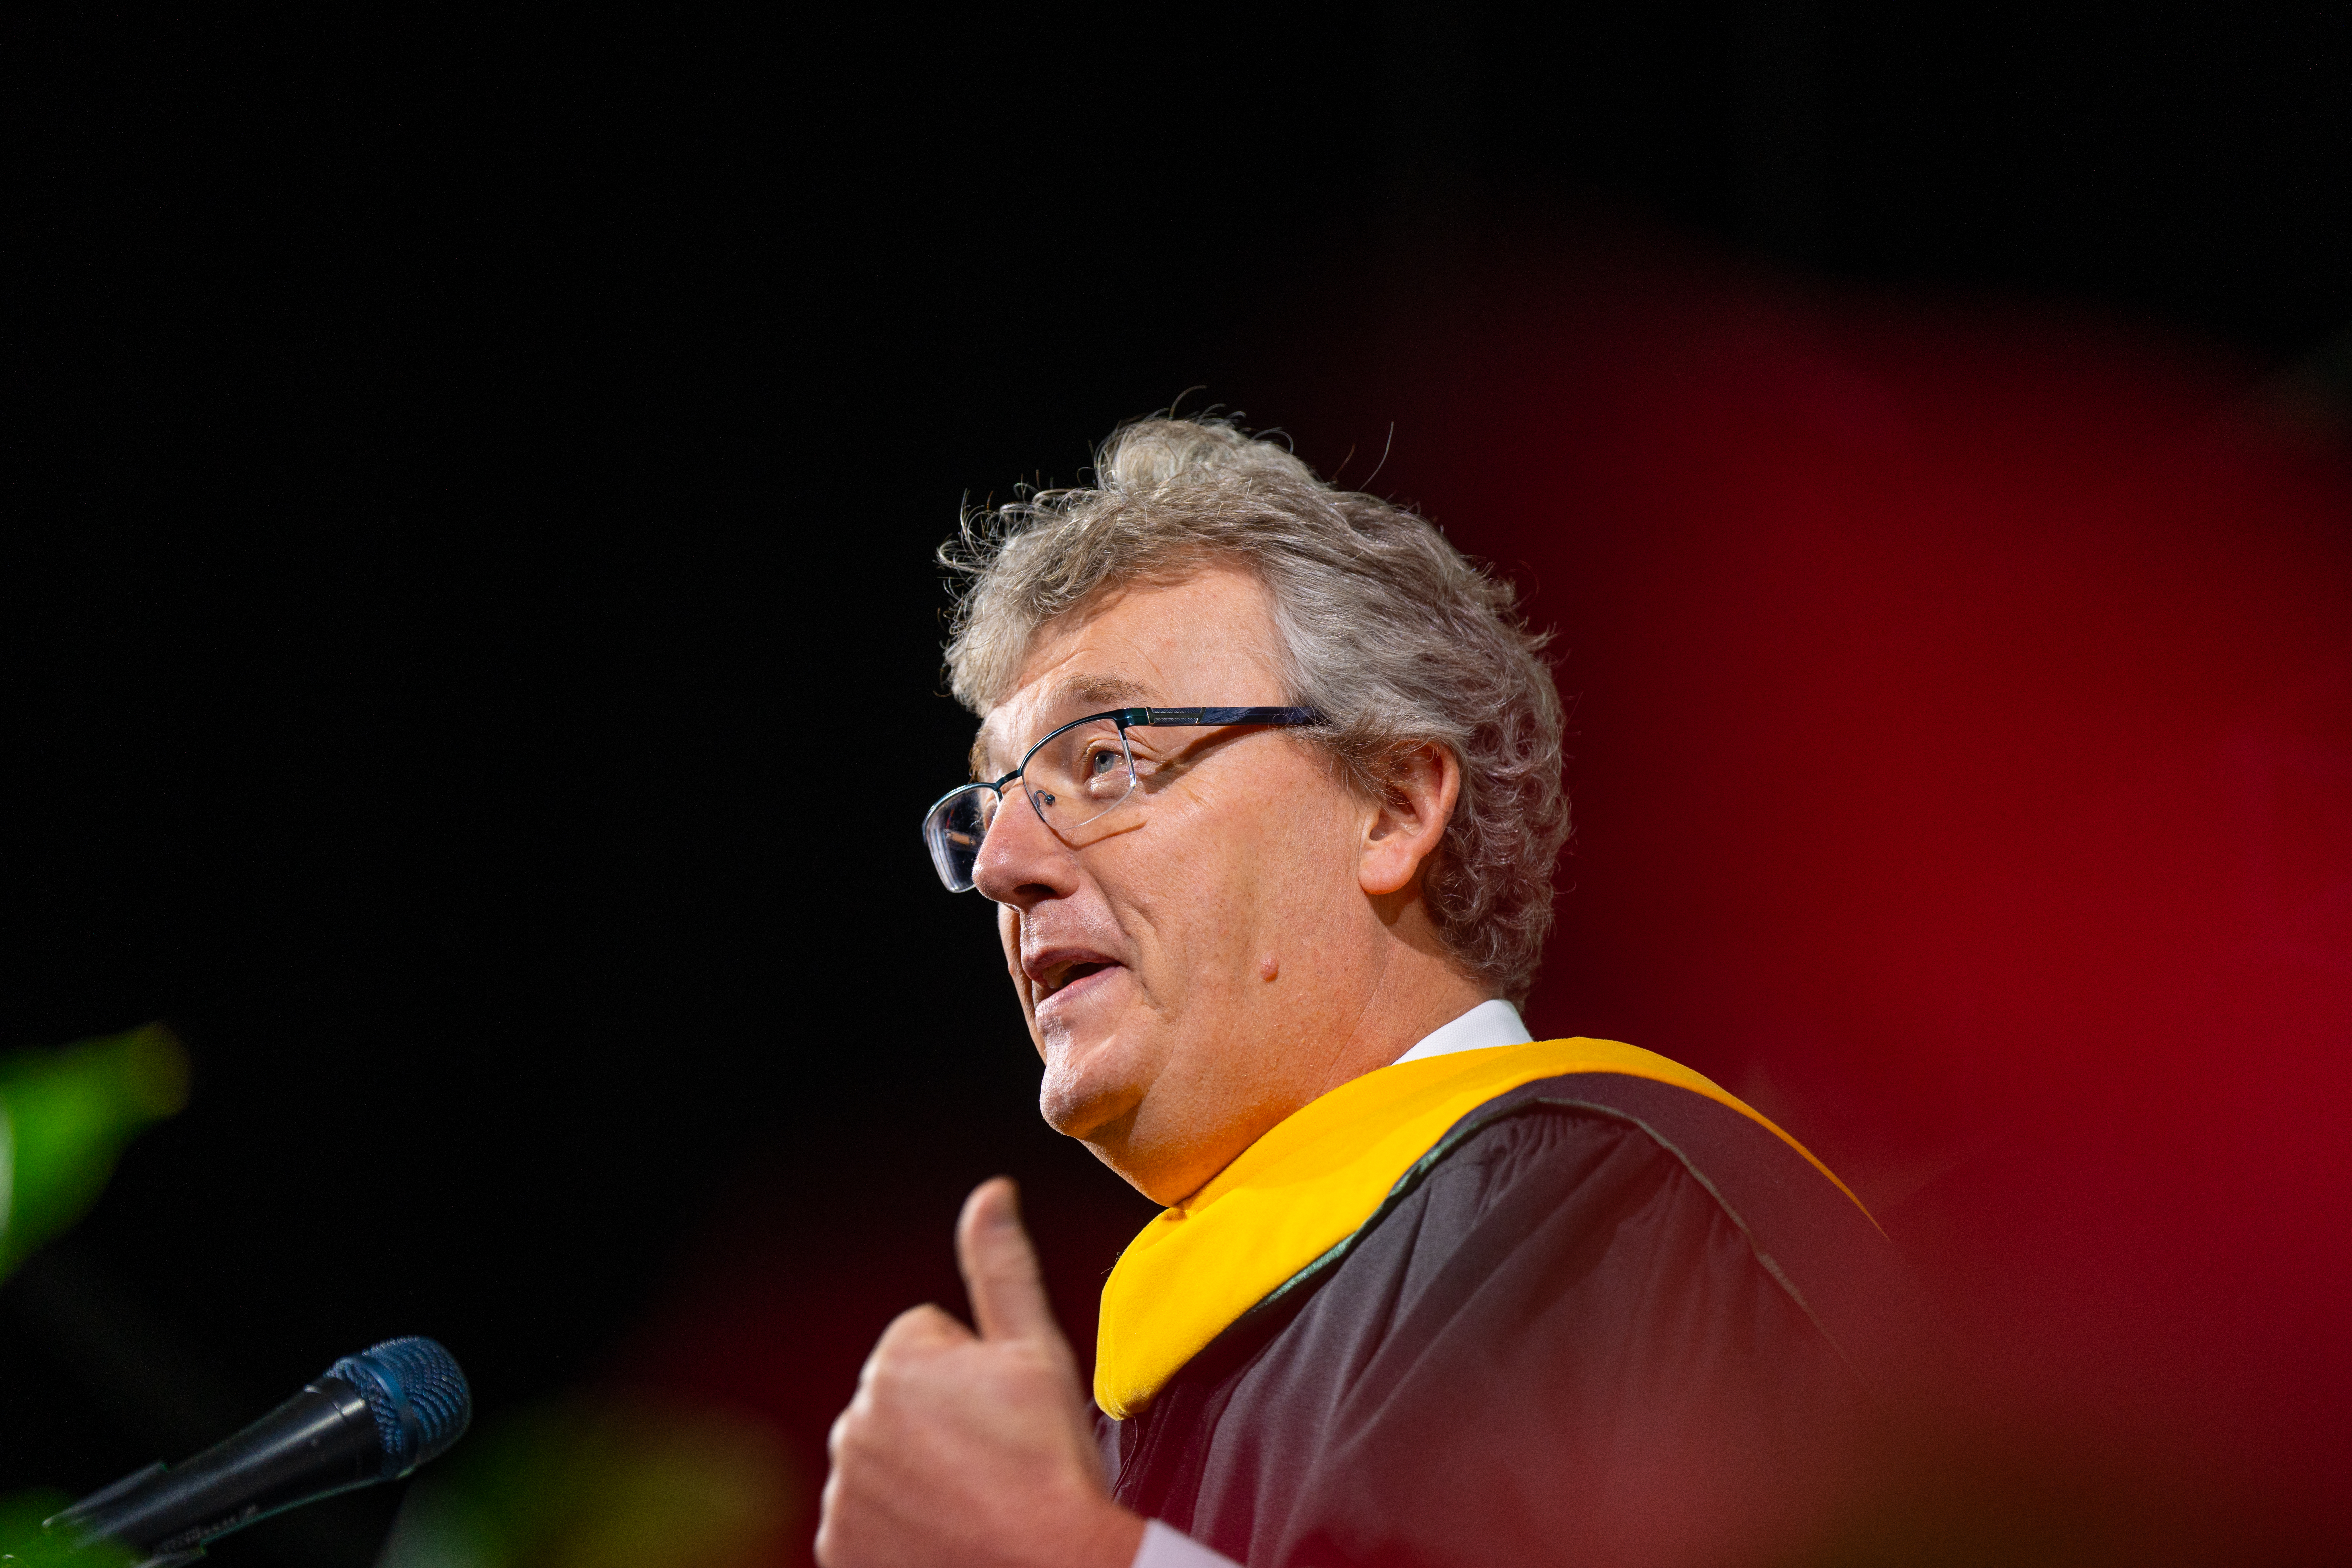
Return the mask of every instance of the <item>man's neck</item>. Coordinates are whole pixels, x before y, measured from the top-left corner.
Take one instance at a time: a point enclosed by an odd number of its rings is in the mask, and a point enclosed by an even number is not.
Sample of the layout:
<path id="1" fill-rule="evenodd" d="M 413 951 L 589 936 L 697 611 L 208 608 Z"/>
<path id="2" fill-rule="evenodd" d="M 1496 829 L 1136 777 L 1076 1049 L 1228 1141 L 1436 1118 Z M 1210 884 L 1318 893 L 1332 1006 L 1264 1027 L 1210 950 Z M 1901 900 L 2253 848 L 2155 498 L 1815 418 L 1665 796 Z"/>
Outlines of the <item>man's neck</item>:
<path id="1" fill-rule="evenodd" d="M 1180 1195 L 1144 1188 L 1156 1200 L 1170 1204 L 1194 1191 L 1280 1121 L 1347 1082 L 1400 1060 L 1491 1046 L 1522 1043 L 1530 1037 L 1512 1004 L 1482 996 L 1467 981 L 1455 976 L 1455 984 L 1424 991 L 1412 1013 L 1401 1014 L 1393 1005 L 1380 1014 L 1369 1009 L 1317 1089 L 1290 1096 L 1248 1134 L 1232 1141 L 1223 1150 L 1224 1158 L 1196 1171 Z"/>
<path id="2" fill-rule="evenodd" d="M 1297 1103 L 1301 1106 L 1366 1073 L 1393 1063 L 1436 1032 L 1469 1013 L 1489 998 L 1484 988 L 1444 960 L 1401 942 L 1390 947 L 1371 984 L 1365 987 L 1353 1026 L 1333 1040 L 1329 1058 L 1316 1081 L 1302 1083 Z"/>
<path id="3" fill-rule="evenodd" d="M 1528 1043 L 1533 1039 L 1515 1005 L 1496 997 L 1483 1002 L 1426 1036 L 1397 1058 L 1398 1064 L 1459 1053 Z"/>

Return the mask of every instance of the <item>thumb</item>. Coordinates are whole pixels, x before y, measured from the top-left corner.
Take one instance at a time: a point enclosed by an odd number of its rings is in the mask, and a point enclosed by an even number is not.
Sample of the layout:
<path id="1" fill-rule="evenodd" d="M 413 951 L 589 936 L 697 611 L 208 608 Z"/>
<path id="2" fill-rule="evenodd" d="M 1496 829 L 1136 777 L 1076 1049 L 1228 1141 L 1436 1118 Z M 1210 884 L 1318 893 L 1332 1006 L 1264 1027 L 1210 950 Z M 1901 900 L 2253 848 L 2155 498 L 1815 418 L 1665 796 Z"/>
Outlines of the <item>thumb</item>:
<path id="1" fill-rule="evenodd" d="M 979 1331 L 983 1340 L 1032 1339 L 1060 1343 L 1061 1338 L 1044 1289 L 1036 1253 L 1019 1219 L 1016 1184 L 1008 1177 L 996 1177 L 976 1187 L 964 1204 L 957 1226 L 957 1252 Z"/>

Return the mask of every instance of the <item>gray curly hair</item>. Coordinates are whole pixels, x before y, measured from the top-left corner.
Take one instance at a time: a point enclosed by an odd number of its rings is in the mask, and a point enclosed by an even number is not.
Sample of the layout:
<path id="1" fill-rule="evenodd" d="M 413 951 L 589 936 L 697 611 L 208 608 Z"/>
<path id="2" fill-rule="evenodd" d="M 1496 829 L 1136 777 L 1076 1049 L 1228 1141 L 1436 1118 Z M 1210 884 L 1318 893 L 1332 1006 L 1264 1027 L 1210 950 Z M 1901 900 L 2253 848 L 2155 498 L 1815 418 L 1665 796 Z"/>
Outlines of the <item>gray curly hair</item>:
<path id="1" fill-rule="evenodd" d="M 1570 827 L 1562 776 L 1562 707 L 1541 652 L 1549 637 L 1524 626 L 1511 584 L 1465 558 L 1423 517 L 1375 496 L 1335 489 L 1282 446 L 1249 437 L 1227 419 L 1153 417 L 1121 426 L 1098 452 L 1094 487 L 1041 490 L 993 510 L 968 511 L 938 558 L 961 582 L 945 658 L 953 695 L 982 716 L 1006 698 L 1037 630 L 1108 588 L 1133 582 L 1178 580 L 1213 563 L 1241 565 L 1267 585 L 1278 630 L 1285 701 L 1320 709 L 1329 726 L 1297 732 L 1329 753 L 1345 781 L 1371 799 L 1385 797 L 1402 761 L 1431 742 L 1449 748 L 1462 765 L 1462 794 L 1423 879 L 1423 896 L 1449 954 L 1466 971 L 1517 1004 L 1528 994 L 1553 919 L 1552 870 Z"/>

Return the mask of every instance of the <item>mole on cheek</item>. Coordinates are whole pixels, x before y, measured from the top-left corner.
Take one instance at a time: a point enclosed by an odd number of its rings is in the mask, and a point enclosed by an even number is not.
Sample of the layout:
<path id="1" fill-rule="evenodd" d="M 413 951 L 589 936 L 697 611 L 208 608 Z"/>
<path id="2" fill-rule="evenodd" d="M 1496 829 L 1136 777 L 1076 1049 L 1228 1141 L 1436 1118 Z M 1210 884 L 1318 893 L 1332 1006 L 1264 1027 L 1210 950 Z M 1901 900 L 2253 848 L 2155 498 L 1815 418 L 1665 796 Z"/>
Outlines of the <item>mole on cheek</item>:
<path id="1" fill-rule="evenodd" d="M 1277 978 L 1279 971 L 1278 958 L 1272 954 L 1268 954 L 1263 958 L 1259 966 L 1259 972 L 1263 981 L 1273 982 Z"/>

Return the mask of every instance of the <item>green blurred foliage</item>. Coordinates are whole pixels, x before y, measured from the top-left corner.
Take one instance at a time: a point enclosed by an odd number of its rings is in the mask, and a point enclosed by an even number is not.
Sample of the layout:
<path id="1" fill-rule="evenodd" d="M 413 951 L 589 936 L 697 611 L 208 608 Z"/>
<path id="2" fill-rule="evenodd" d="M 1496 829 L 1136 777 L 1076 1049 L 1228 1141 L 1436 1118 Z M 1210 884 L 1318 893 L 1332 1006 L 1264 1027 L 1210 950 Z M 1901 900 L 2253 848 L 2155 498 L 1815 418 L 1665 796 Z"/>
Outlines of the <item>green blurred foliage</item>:
<path id="1" fill-rule="evenodd" d="M 71 1564 L 71 1568 L 128 1568 L 135 1555 L 126 1551 L 110 1552 L 102 1547 L 69 1552 L 66 1539 L 43 1536 L 40 1528 L 41 1521 L 68 1506 L 71 1500 L 65 1493 L 47 1489 L 35 1489 L 0 1496 L 0 1542 L 16 1542 L 9 1550 L 0 1551 L 0 1564 L 14 1568 L 44 1568 L 50 1564 Z"/>
<path id="2" fill-rule="evenodd" d="M 34 1563 L 42 1560 L 39 1545 L 41 1521 L 68 1506 L 72 1500 L 63 1493 L 48 1489 L 35 1489 L 0 1496 L 0 1542 L 17 1543 L 9 1550 L 0 1552 L 0 1563 Z"/>
<path id="3" fill-rule="evenodd" d="M 185 1051 L 168 1027 L 153 1025 L 54 1049 L 22 1050 L 0 1058 L 0 1278 L 14 1271 L 27 1257 L 77 1222 L 101 1194 L 128 1141 L 144 1128 L 180 1110 L 187 1100 L 189 1073 Z M 16 1543 L 0 1552 L 0 1565 L 65 1562 L 63 1541 L 42 1536 L 39 1523 L 72 1500 L 61 1492 L 39 1488 L 0 1497 L 0 1543 Z M 74 1568 L 101 1568 L 131 1563 L 131 1554 L 109 1555 L 86 1550 L 70 1555 Z"/>
<path id="4" fill-rule="evenodd" d="M 415 1484 L 377 1568 L 765 1568 L 788 1560 L 787 1546 L 807 1518 L 807 1492 L 774 1434 L 759 1421 L 735 1413 L 639 1401 L 608 1400 L 552 1405 L 518 1414 L 480 1433 Z"/>
<path id="5" fill-rule="evenodd" d="M 0 1277 L 15 1270 L 32 1252 L 79 1220 L 102 1192 L 125 1145 L 139 1131 L 183 1108 L 188 1093 L 188 1064 L 182 1045 L 168 1028 L 154 1025 L 55 1049 L 20 1051 L 0 1058 Z"/>
<path id="6" fill-rule="evenodd" d="M 28 1540 L 38 1532 L 41 1521 L 67 1507 L 72 1500 L 63 1493 L 48 1489 L 33 1489 L 0 1497 L 0 1541 L 17 1542 Z"/>

